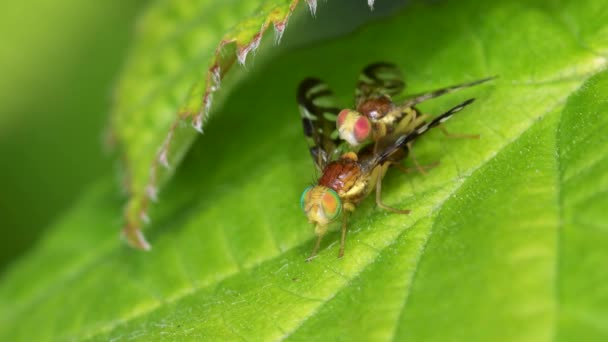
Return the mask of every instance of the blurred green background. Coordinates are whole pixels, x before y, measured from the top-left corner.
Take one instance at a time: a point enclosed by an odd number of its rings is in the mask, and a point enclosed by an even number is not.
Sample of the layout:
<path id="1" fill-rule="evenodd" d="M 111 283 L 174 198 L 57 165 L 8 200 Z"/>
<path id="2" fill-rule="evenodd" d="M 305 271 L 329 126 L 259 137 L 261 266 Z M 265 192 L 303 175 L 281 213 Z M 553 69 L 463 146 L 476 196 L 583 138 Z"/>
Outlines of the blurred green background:
<path id="1" fill-rule="evenodd" d="M 116 171 L 118 164 L 104 140 L 113 88 L 121 72 L 137 23 L 137 17 L 149 0 L 87 2 L 74 0 L 35 0 L 18 4 L 9 2 L 0 5 L 0 31 L 3 35 L 0 57 L 0 177 L 0 275 L 13 258 L 17 257 L 35 242 L 47 227 L 71 205 L 85 186 L 105 173 Z M 406 0 L 396 0 L 378 3 L 371 16 L 365 1 L 351 8 L 352 13 L 337 25 L 332 16 L 325 14 L 335 12 L 351 0 L 338 0 L 320 5 L 326 8 L 314 18 L 305 15 L 298 24 L 307 28 L 298 36 L 284 38 L 281 48 L 287 49 L 308 44 L 319 39 L 341 35 L 354 30 L 365 22 L 386 16 L 405 4 Z"/>
<path id="2" fill-rule="evenodd" d="M 16 257 L 32 246 L 40 235 L 74 200 L 86 185 L 104 173 L 110 172 L 115 165 L 103 142 L 108 111 L 110 107 L 112 88 L 121 68 L 135 28 L 137 15 L 148 0 L 111 1 L 53 0 L 34 0 L 25 2 L 4 2 L 0 7 L 0 29 L 2 40 L 0 51 L 0 193 L 0 273 Z"/>

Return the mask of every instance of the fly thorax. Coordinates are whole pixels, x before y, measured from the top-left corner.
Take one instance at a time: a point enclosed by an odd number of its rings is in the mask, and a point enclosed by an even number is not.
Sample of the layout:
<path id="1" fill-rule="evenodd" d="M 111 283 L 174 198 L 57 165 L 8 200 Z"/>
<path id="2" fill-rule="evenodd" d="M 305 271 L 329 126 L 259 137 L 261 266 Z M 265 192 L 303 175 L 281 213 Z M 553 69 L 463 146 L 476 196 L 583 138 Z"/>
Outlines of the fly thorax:
<path id="1" fill-rule="evenodd" d="M 350 158 L 341 158 L 329 164 L 325 168 L 321 177 L 318 182 L 319 185 L 327 187 L 334 190 L 340 195 L 349 190 L 353 185 L 361 176 L 361 169 L 358 162 Z"/>
<path id="2" fill-rule="evenodd" d="M 357 111 L 363 115 L 367 117 L 372 121 L 379 120 L 389 113 L 394 106 L 392 102 L 389 98 L 385 96 L 381 96 L 381 97 L 369 99 L 363 102 L 357 106 Z"/>

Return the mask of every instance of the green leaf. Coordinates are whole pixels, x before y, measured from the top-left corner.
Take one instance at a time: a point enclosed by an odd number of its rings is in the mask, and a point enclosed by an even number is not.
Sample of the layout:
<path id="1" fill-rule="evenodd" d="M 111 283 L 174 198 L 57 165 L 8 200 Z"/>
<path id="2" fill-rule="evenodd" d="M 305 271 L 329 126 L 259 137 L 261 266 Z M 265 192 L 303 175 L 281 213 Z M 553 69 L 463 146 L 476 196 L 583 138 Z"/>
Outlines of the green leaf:
<path id="1" fill-rule="evenodd" d="M 608 195 L 608 138 L 604 131 L 608 123 L 608 74 L 605 69 L 608 49 L 608 9 L 603 2 L 496 1 L 480 4 L 472 0 L 411 5 L 392 18 L 370 24 L 348 37 L 277 55 L 270 64 L 255 69 L 234 89 L 160 196 L 161 205 L 152 206 L 149 236 L 155 248 L 144 254 L 128 248 L 117 240 L 121 199 L 109 179 L 87 192 L 28 256 L 13 266 L 0 287 L 0 340 L 130 339 L 251 340 L 605 340 L 608 336 L 608 274 L 601 270 L 608 261 Z M 415 145 L 416 158 L 423 164 L 439 160 L 442 164 L 425 175 L 390 172 L 382 183 L 385 203 L 413 210 L 409 216 L 398 215 L 378 210 L 372 199 L 366 199 L 351 218 L 345 258 L 336 259 L 338 234 L 335 230 L 325 238 L 320 255 L 311 263 L 303 262 L 312 247 L 313 233 L 299 209 L 299 196 L 313 176 L 313 165 L 307 152 L 294 99 L 296 83 L 307 75 L 323 76 L 347 105 L 360 68 L 373 60 L 394 60 L 405 72 L 411 93 L 497 74 L 501 77 L 495 82 L 440 98 L 421 106 L 428 113 L 438 113 L 470 96 L 478 100 L 446 125 L 451 132 L 481 133 L 481 140 L 453 140 L 432 131 Z"/>
<path id="2" fill-rule="evenodd" d="M 104 156 L 108 153 L 100 148 L 100 130 L 107 121 L 108 93 L 114 84 L 128 45 L 135 15 L 140 11 L 144 0 L 122 1 L 84 2 L 80 0 L 33 0 L 26 2 L 3 2 L 0 6 L 0 31 L 3 37 L 0 59 L 0 153 L 2 157 L 0 173 L 0 215 L 2 221 L 0 231 L 0 273 L 10 260 L 21 254 L 34 242 L 51 218 L 66 210 L 86 185 L 113 169 Z"/>
<path id="3" fill-rule="evenodd" d="M 121 145 L 121 157 L 126 167 L 125 185 L 130 198 L 125 211 L 125 235 L 130 244 L 137 248 L 148 249 L 149 245 L 139 231 L 148 213 L 149 200 L 156 200 L 158 188 L 169 175 L 165 170 L 172 172 L 190 146 L 196 135 L 194 129 L 187 129 L 183 124 L 187 119 L 200 132 L 203 128 L 203 122 L 208 117 L 214 95 L 228 72 L 236 62 L 244 65 L 248 55 L 258 49 L 264 34 L 270 27 L 274 26 L 277 44 L 299 0 L 233 1 L 186 0 L 182 1 L 158 1 L 148 9 L 138 25 L 138 37 L 118 87 L 112 120 L 112 135 Z M 316 11 L 316 0 L 306 0 L 312 12 Z"/>

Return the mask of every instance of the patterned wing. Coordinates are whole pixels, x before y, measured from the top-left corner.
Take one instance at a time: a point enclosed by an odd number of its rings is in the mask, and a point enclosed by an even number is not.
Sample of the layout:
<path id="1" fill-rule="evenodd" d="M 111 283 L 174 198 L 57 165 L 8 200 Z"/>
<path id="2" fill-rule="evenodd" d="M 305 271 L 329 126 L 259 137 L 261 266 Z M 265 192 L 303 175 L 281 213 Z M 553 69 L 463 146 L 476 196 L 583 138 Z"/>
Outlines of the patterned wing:
<path id="1" fill-rule="evenodd" d="M 317 167 L 320 171 L 339 154 L 339 146 L 341 142 L 338 136 L 335 121 L 340 109 L 336 104 L 333 93 L 324 82 L 316 78 L 307 78 L 300 83 L 297 92 L 297 99 L 299 106 L 305 135 L 307 138 L 310 148 L 310 152 Z"/>
<path id="2" fill-rule="evenodd" d="M 493 76 L 471 82 L 455 85 L 423 93 L 418 94 L 410 95 L 406 101 L 402 104 L 400 106 L 404 108 L 411 107 L 416 105 L 427 100 L 431 99 L 447 94 L 466 88 L 470 87 L 490 81 L 495 79 L 499 76 Z"/>
<path id="3" fill-rule="evenodd" d="M 369 160 L 365 166 L 370 169 L 389 160 L 392 154 L 396 152 L 425 133 L 429 130 L 447 121 L 454 115 L 475 101 L 473 97 L 450 109 L 444 113 L 436 117 L 431 121 L 422 125 L 413 131 L 399 137 L 389 146 L 375 155 L 374 157 Z"/>
<path id="4" fill-rule="evenodd" d="M 398 95 L 404 90 L 405 86 L 400 69 L 394 64 L 386 62 L 378 62 L 367 66 L 361 71 L 355 93 L 355 104 L 358 106 L 367 99 L 385 96 L 392 97 Z"/>

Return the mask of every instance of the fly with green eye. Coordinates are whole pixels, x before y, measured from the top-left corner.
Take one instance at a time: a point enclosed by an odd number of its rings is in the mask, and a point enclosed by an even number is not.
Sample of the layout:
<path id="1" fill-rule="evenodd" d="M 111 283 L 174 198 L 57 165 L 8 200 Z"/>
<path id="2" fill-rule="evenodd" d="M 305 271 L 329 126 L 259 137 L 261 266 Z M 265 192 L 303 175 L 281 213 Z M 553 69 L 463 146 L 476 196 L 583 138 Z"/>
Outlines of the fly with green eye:
<path id="1" fill-rule="evenodd" d="M 426 122 L 431 117 L 419 111 L 415 106 L 425 101 L 465 88 L 480 84 L 491 80 L 496 77 L 491 77 L 410 96 L 403 100 L 401 104 L 396 104 L 394 98 L 400 95 L 406 87 L 401 72 L 397 66 L 391 63 L 379 62 L 366 66 L 360 74 L 355 93 L 355 109 L 344 109 L 339 112 L 336 123 L 339 137 L 346 142 L 353 148 L 357 148 L 371 142 L 377 143 L 381 140 L 390 137 L 395 137 L 409 133 Z M 444 127 L 440 126 L 443 133 L 448 137 L 479 138 L 479 135 L 458 135 L 450 134 Z"/>
<path id="2" fill-rule="evenodd" d="M 333 94 L 326 84 L 315 78 L 308 78 L 301 82 L 297 92 L 297 99 L 300 109 L 304 131 L 310 146 L 309 150 L 317 168 L 321 175 L 315 185 L 305 189 L 301 197 L 301 206 L 309 221 L 313 225 L 317 240 L 308 261 L 312 260 L 318 252 L 322 238 L 327 232 L 329 224 L 342 215 L 341 242 L 338 257 L 342 257 L 344 253 L 348 214 L 355 210 L 356 206 L 374 190 L 376 191 L 376 202 L 379 207 L 396 213 L 407 214 L 409 210 L 395 209 L 384 204 L 381 199 L 381 182 L 389 167 L 400 163 L 407 155 L 412 142 L 431 128 L 439 125 L 447 120 L 453 115 L 474 101 L 470 99 L 456 106 L 427 123 L 423 122 L 411 131 L 404 134 L 387 137 L 356 151 L 347 151 L 347 147 L 340 139 L 336 131 L 335 120 L 340 109 L 334 105 Z"/>

